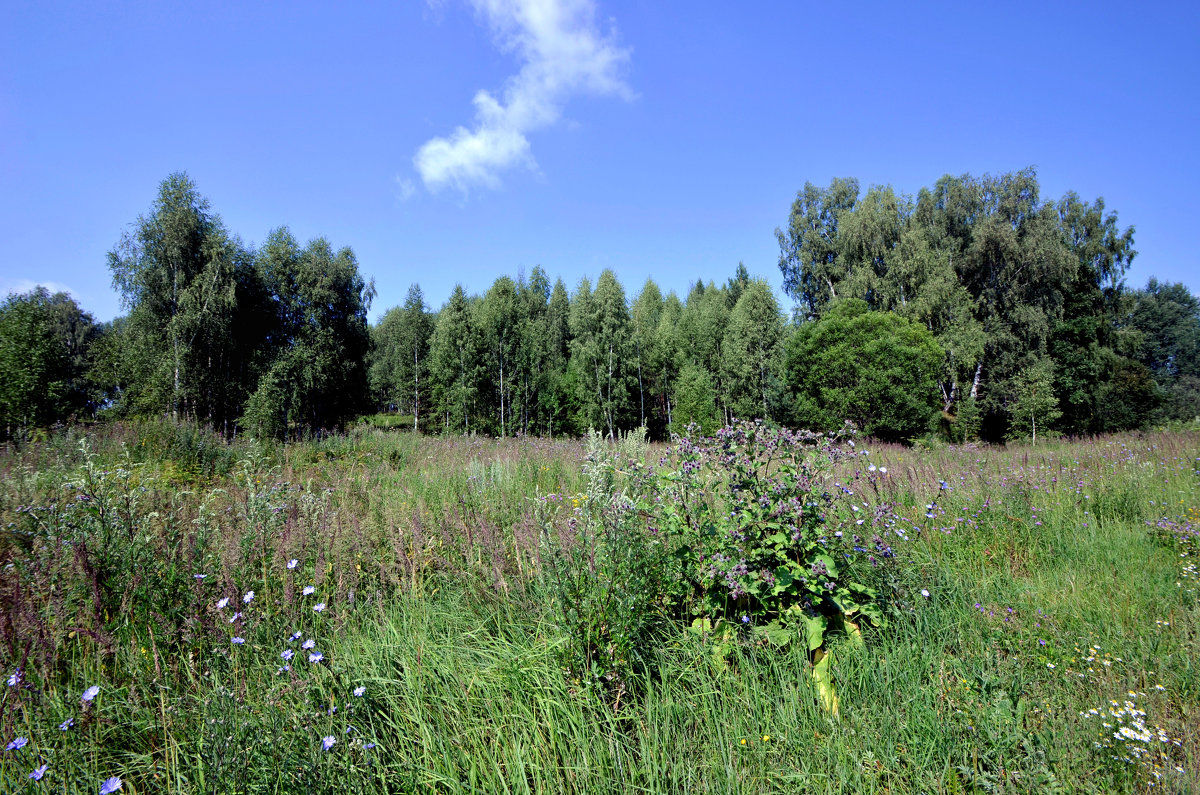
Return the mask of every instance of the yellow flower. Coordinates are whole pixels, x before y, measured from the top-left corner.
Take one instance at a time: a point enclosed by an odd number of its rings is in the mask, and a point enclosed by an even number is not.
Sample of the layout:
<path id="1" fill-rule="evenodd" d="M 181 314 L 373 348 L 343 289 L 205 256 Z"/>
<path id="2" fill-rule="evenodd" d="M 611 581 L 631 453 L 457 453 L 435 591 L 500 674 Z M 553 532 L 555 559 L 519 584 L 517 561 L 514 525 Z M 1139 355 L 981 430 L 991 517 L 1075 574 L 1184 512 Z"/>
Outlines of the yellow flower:
<path id="1" fill-rule="evenodd" d="M 766 742 L 770 740 L 772 736 L 768 735 L 763 735 L 762 737 L 762 741 Z"/>
<path id="2" fill-rule="evenodd" d="M 740 740 L 740 744 L 742 745 L 746 745 L 747 744 L 747 740 L 744 738 Z"/>

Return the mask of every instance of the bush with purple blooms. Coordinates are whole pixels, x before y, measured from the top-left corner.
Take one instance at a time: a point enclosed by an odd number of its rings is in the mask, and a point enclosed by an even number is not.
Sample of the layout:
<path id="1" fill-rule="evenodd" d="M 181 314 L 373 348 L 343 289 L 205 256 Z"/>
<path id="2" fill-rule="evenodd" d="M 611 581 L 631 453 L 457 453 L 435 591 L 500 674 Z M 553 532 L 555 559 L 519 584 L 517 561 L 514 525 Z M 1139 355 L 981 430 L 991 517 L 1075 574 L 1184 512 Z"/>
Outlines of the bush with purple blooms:
<path id="1" fill-rule="evenodd" d="M 860 481 L 876 477 L 865 468 L 856 471 L 848 460 L 862 455 L 848 438 L 775 428 L 760 422 L 745 422 L 710 436 L 682 436 L 654 468 L 644 466 L 633 435 L 611 450 L 594 432 L 588 445 L 588 492 L 573 498 L 565 525 L 552 529 L 542 565 L 564 643 L 565 667 L 583 681 L 600 682 L 619 695 L 653 646 L 657 627 L 683 620 L 699 633 L 730 640 L 736 631 L 780 646 L 802 638 L 811 653 L 824 646 L 828 631 L 850 631 L 858 639 L 860 622 L 884 623 L 877 596 L 880 571 L 894 560 L 891 540 L 907 538 L 887 504 L 871 506 L 856 490 Z M 542 502 L 551 508 L 568 504 L 562 497 L 553 495 Z M 839 481 L 832 474 L 838 462 L 845 474 Z"/>
<path id="2" fill-rule="evenodd" d="M 886 504 L 871 505 L 862 497 L 859 481 L 874 477 L 868 470 L 842 465 L 843 479 L 833 479 L 834 464 L 863 456 L 848 437 L 793 431 L 754 421 L 719 429 L 712 438 L 684 436 L 660 463 L 654 504 L 647 516 L 648 532 L 664 538 L 672 565 L 668 595 L 672 611 L 710 628 L 720 621 L 747 626 L 752 635 L 782 645 L 801 635 L 811 651 L 823 646 L 827 630 L 856 629 L 864 618 L 877 625 L 883 622 L 877 599 L 878 570 L 894 561 L 892 540 L 906 538 Z"/>

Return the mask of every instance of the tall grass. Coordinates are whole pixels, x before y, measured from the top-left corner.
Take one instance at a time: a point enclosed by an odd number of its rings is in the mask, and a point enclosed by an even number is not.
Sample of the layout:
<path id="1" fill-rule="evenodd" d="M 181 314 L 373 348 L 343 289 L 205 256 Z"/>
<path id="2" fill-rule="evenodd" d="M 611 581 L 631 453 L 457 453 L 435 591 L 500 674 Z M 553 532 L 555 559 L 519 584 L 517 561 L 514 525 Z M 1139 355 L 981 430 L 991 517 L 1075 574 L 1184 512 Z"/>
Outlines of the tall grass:
<path id="1" fill-rule="evenodd" d="M 0 791 L 97 792 L 103 779 L 119 775 L 125 792 L 714 792 L 1115 792 L 1200 790 L 1200 628 L 1195 567 L 1200 506 L 1200 433 L 1154 434 L 1024 447 L 915 450 L 870 444 L 869 500 L 890 505 L 909 530 L 887 584 L 886 626 L 868 632 L 865 644 L 833 639 L 841 717 L 820 707 L 803 644 L 757 645 L 748 631 L 730 647 L 674 624 L 663 628 L 633 684 L 616 705 L 563 666 L 563 645 L 542 581 L 538 495 L 584 493 L 582 442 L 430 437 L 372 428 L 289 446 L 229 445 L 192 427 L 147 423 L 74 431 L 0 454 L 0 674 L 0 743 L 29 742 L 0 754 Z M 1110 710 L 1128 700 L 1169 739 L 1132 763 Z M 41 782 L 28 776 L 46 763 Z"/>

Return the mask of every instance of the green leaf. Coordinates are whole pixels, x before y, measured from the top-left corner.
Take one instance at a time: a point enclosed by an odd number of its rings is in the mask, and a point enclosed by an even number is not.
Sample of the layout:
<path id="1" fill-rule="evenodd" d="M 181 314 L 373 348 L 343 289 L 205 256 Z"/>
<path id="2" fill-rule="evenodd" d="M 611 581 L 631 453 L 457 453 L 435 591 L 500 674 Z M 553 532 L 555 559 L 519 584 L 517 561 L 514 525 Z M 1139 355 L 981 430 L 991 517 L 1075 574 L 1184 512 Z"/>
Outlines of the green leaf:
<path id="1" fill-rule="evenodd" d="M 826 616 L 819 615 L 807 616 L 804 620 L 804 630 L 810 652 L 814 651 L 823 645 L 824 637 L 825 632 L 828 626 L 828 620 Z"/>

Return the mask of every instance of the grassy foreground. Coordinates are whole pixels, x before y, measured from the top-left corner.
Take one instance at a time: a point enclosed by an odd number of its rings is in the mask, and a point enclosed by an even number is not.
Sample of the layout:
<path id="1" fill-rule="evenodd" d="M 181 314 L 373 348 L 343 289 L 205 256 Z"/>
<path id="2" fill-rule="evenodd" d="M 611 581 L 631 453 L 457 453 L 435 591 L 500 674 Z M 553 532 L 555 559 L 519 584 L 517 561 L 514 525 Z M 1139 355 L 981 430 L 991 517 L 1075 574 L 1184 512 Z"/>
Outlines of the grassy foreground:
<path id="1" fill-rule="evenodd" d="M 833 639 L 839 718 L 819 706 L 805 649 L 742 642 L 720 649 L 682 624 L 665 626 L 639 677 L 617 703 L 563 669 L 564 638 L 546 608 L 537 495 L 584 493 L 583 444 L 573 441 L 426 438 L 376 429 L 283 448 L 226 443 L 193 428 L 149 423 L 67 432 L 0 454 L 0 738 L 0 792 L 97 792 L 121 782 L 121 792 L 714 792 L 1190 792 L 1200 790 L 1200 573 L 1200 433 L 1152 434 L 1044 446 L 921 451 L 871 445 L 869 460 L 880 469 L 868 495 L 920 530 L 896 541 L 886 627 L 867 629 L 864 645 Z"/>

